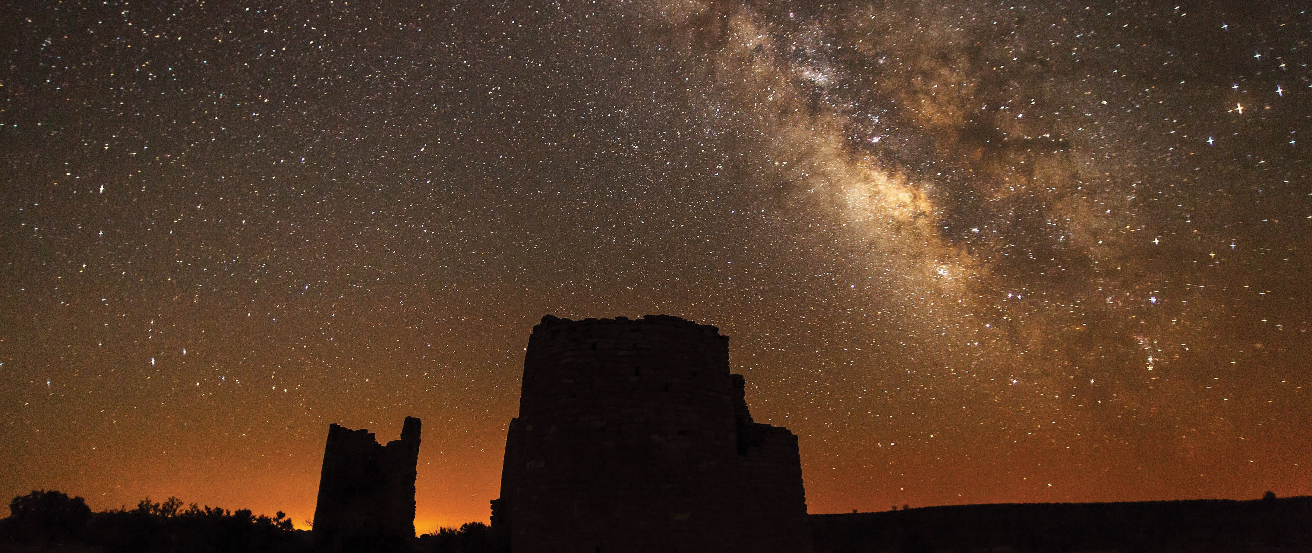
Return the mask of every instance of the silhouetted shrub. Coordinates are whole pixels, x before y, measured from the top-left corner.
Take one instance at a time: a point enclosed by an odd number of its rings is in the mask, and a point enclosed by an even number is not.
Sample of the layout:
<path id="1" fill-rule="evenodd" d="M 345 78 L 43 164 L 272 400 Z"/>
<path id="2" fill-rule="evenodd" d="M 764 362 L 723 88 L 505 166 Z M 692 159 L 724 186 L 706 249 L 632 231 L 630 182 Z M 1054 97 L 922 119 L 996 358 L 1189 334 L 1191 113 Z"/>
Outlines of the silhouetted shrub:
<path id="1" fill-rule="evenodd" d="M 11 541 L 21 543 L 40 542 L 60 543 L 79 540 L 86 531 L 92 513 L 82 497 L 70 497 L 59 491 L 34 491 L 26 495 L 15 497 L 10 504 L 10 517 L 6 520 L 4 535 Z"/>
<path id="2" fill-rule="evenodd" d="M 426 534 L 419 537 L 417 551 L 421 553 L 493 553 L 491 530 L 487 525 L 479 522 L 464 523 L 459 529 L 441 528 L 434 534 Z"/>

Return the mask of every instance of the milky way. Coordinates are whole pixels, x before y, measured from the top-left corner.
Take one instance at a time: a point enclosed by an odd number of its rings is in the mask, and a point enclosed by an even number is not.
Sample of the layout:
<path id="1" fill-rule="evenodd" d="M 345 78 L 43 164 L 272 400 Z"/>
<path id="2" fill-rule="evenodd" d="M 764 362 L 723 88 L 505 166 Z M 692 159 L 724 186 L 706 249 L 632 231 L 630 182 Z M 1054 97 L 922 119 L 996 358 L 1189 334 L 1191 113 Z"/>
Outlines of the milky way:
<path id="1" fill-rule="evenodd" d="M 407 414 L 425 420 L 418 484 L 419 531 L 485 518 L 497 491 L 506 424 L 516 411 L 523 350 L 531 326 L 544 314 L 575 318 L 668 313 L 719 326 L 731 339 L 732 370 L 746 374 L 753 417 L 797 432 L 811 513 L 961 503 L 1132 500 L 1310 494 L 1312 352 L 1309 347 L 1312 105 L 1312 15 L 1293 4 L 1266 3 L 1232 11 L 1206 4 L 849 2 L 514 2 L 369 5 L 336 1 L 239 6 L 56 3 L 31 12 L 7 9 L 0 81 L 0 153 L 4 163 L 0 345 L 0 496 L 47 488 L 83 496 L 97 509 L 168 497 L 311 519 L 326 428 L 333 422 L 395 438 Z"/>

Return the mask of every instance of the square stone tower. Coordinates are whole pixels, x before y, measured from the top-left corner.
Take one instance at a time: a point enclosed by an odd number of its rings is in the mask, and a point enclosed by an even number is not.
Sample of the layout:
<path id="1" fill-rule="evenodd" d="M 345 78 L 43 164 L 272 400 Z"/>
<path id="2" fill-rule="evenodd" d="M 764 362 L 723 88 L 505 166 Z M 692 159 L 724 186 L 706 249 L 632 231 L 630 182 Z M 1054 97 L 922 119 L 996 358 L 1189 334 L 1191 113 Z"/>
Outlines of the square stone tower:
<path id="1" fill-rule="evenodd" d="M 728 339 L 715 328 L 674 317 L 649 315 L 637 321 L 624 318 L 574 321 L 547 316 L 533 330 L 526 354 L 519 415 L 509 425 L 500 497 L 493 502 L 492 531 L 515 553 L 552 552 L 804 552 L 812 550 L 796 436 L 786 429 L 753 422 L 744 399 L 744 378 L 729 371 Z"/>
<path id="2" fill-rule="evenodd" d="M 321 552 L 407 551 L 414 537 L 416 467 L 420 443 L 421 422 L 418 418 L 406 417 L 400 439 L 389 442 L 386 446 L 378 444 L 373 434 L 364 429 L 351 430 L 335 424 L 330 425 L 325 451 L 313 530 L 315 550 Z"/>

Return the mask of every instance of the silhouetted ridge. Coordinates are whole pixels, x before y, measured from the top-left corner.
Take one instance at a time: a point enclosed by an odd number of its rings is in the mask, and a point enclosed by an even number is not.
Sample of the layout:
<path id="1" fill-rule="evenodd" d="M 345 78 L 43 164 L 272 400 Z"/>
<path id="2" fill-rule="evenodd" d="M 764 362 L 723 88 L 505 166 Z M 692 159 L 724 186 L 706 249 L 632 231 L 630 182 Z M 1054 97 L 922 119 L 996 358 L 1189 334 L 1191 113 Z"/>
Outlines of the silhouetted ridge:
<path id="1" fill-rule="evenodd" d="M 1066 552 L 1149 552 L 1160 551 L 1219 552 L 1312 552 L 1312 497 L 1271 499 L 1257 501 L 1209 500 L 1118 503 L 1010 504 L 931 507 L 889 512 L 809 515 L 817 553 L 912 552 L 931 551 L 952 552 L 994 551 L 1061 553 Z"/>

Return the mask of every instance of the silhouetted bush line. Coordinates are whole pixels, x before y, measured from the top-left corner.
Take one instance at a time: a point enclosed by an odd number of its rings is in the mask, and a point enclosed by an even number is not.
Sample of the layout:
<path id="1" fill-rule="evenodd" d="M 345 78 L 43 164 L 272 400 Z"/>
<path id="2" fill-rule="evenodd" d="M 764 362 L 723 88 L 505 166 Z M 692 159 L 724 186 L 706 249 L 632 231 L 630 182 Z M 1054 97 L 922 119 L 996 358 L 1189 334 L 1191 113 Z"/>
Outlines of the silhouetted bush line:
<path id="1" fill-rule="evenodd" d="M 418 538 L 416 548 L 416 553 L 490 553 L 494 552 L 491 531 L 488 525 L 477 522 L 463 524 L 459 529 L 440 528 L 437 533 L 423 535 Z"/>
<path id="2" fill-rule="evenodd" d="M 152 502 L 149 498 L 141 500 L 134 509 L 121 509 L 92 513 L 81 497 L 70 497 L 58 491 L 34 491 L 27 495 L 16 497 L 10 504 L 10 517 L 0 520 L 0 551 L 60 551 L 139 552 L 196 552 L 200 553 L 239 552 L 310 552 L 309 533 L 295 530 L 290 520 L 281 511 L 272 518 L 264 515 L 256 516 L 248 509 L 234 511 L 192 503 L 184 510 L 182 501 L 172 496 L 163 503 Z"/>
<path id="3" fill-rule="evenodd" d="M 10 501 L 10 517 L 0 520 L 0 553 L 49 551 L 118 553 L 231 552 L 307 553 L 312 551 L 310 532 L 294 530 L 291 520 L 281 511 L 272 518 L 243 509 L 234 511 L 192 503 L 184 509 L 181 499 L 172 497 L 161 503 L 143 499 L 132 509 L 121 508 L 94 514 L 81 497 L 71 497 L 59 491 L 35 491 Z M 409 546 L 416 553 L 492 553 L 490 528 L 482 522 L 465 523 L 458 529 L 443 528 L 415 539 Z"/>

